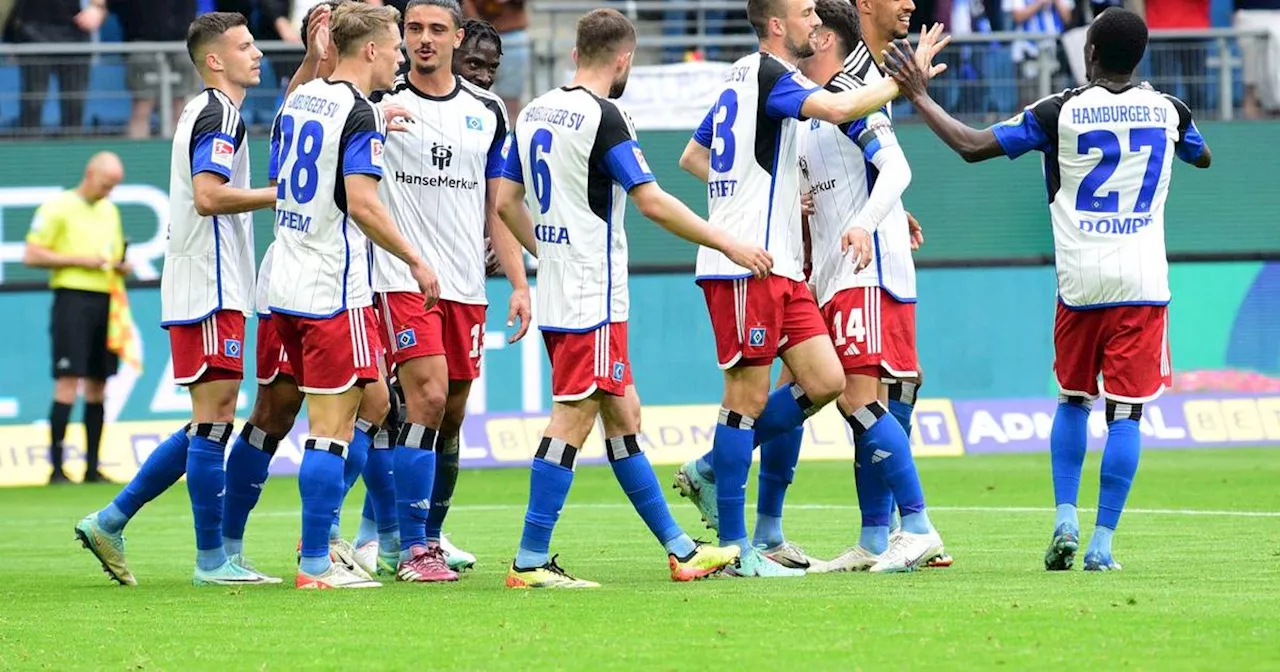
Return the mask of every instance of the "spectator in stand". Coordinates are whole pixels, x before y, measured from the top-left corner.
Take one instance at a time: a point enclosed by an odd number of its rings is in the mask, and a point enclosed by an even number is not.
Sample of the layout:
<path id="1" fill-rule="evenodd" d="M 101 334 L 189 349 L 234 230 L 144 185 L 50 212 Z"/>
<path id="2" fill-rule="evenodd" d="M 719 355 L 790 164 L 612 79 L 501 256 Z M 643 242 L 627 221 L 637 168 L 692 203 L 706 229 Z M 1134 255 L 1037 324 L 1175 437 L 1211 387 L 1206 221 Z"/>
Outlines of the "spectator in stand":
<path id="1" fill-rule="evenodd" d="M 1273 115 L 1280 111 L 1280 0 L 1235 0 L 1234 26 L 1238 29 L 1264 29 L 1269 33 L 1265 42 L 1252 38 L 1241 39 L 1241 44 L 1244 67 L 1245 95 L 1243 113 L 1246 118 L 1255 119 L 1262 117 L 1265 112 Z"/>
<path id="2" fill-rule="evenodd" d="M 185 52 L 175 52 L 167 54 L 147 53 L 131 53 L 127 55 L 126 79 L 133 98 L 128 134 L 131 139 L 144 139 L 151 135 L 151 120 L 160 96 L 163 72 L 159 60 L 165 59 L 170 82 L 172 117 L 176 123 L 188 96 L 199 90 L 200 86 L 196 72 Z M 185 40 L 188 26 L 195 17 L 196 7 L 192 0 L 109 0 L 108 9 L 120 20 L 124 42 L 180 42 Z"/>
<path id="3" fill-rule="evenodd" d="M 1199 39 L 1167 39 L 1153 42 L 1150 54 L 1154 87 L 1179 97 L 1190 108 L 1195 118 L 1204 119 L 1209 111 L 1206 65 L 1207 43 Z M 1210 28 L 1210 0 L 1146 0 L 1146 22 L 1152 31 L 1175 29 L 1180 30 L 1201 30 Z"/>
<path id="4" fill-rule="evenodd" d="M 528 30 L 529 21 L 525 0 L 462 0 L 464 12 L 468 17 L 481 19 L 489 22 L 500 34 L 503 47 L 502 65 L 491 90 L 503 99 L 510 119 L 514 119 L 521 109 L 531 69 L 532 53 L 531 39 Z"/>
<path id="5" fill-rule="evenodd" d="M 1075 6 L 1074 0 L 1003 0 L 1003 10 L 1009 15 L 1015 31 L 1055 37 L 1061 34 L 1072 17 Z M 1012 46 L 1012 55 L 1019 79 L 1019 105 L 1029 104 L 1040 97 L 1039 81 L 1040 75 L 1039 63 L 1041 43 L 1033 40 L 1017 41 Z M 1060 72 L 1060 59 L 1056 56 L 1050 61 L 1051 75 Z M 1053 50 L 1057 51 L 1057 43 L 1055 39 Z"/>
<path id="6" fill-rule="evenodd" d="M 976 43 L 959 45 L 944 53 L 941 60 L 947 62 L 954 73 L 953 77 L 957 84 L 955 99 L 948 101 L 952 108 L 963 114 L 982 114 L 994 116 L 998 111 L 991 93 L 991 80 L 994 74 L 988 66 L 993 60 L 993 47 L 987 44 Z M 953 37 L 994 32 L 994 28 L 989 17 L 999 15 L 1000 0 L 939 0 L 934 7 L 936 21 L 945 24 Z"/>
<path id="7" fill-rule="evenodd" d="M 88 55 L 18 56 L 22 91 L 19 125 L 26 130 L 39 127 L 51 76 L 56 75 L 60 94 L 60 127 L 71 132 L 80 132 L 84 123 L 85 93 L 88 85 L 89 59 Z M 18 0 L 11 11 L 5 31 L 5 41 L 17 43 L 77 43 L 89 41 L 90 35 L 98 30 L 107 15 L 105 0 L 90 0 L 82 6 L 81 0 Z"/>

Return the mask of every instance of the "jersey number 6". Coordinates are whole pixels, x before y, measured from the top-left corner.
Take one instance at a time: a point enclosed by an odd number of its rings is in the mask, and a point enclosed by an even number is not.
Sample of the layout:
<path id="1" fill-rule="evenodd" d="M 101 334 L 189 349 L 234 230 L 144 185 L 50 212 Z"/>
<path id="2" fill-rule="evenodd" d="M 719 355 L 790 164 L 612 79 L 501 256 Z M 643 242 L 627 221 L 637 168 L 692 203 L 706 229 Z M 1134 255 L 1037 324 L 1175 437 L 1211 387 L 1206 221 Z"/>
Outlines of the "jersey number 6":
<path id="1" fill-rule="evenodd" d="M 318 187 L 318 162 L 323 144 L 324 129 L 320 121 L 310 120 L 303 124 L 297 135 L 296 155 L 292 164 L 292 169 L 287 179 L 279 179 L 277 186 L 277 198 L 284 199 L 287 182 L 294 201 L 298 204 L 306 204 L 314 198 Z M 296 121 L 291 115 L 283 115 L 280 121 L 281 144 L 280 157 L 280 166 L 282 171 L 293 145 Z"/>
<path id="2" fill-rule="evenodd" d="M 551 203 L 551 174 L 550 169 L 545 159 L 545 155 L 551 150 L 553 136 L 548 129 L 538 129 L 531 138 L 528 152 L 534 192 L 542 214 L 547 214 Z"/>

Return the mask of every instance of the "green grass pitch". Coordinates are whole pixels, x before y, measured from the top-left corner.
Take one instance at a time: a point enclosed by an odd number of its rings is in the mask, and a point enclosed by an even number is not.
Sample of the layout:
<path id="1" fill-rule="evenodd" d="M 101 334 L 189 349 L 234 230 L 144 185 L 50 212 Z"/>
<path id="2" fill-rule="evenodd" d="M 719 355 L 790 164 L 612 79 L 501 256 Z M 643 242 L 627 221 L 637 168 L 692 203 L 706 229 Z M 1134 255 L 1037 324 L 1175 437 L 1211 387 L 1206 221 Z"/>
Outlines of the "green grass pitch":
<path id="1" fill-rule="evenodd" d="M 114 496 L 116 485 L 0 490 L 0 670 L 462 670 L 995 669 L 1280 669 L 1280 450 L 1147 451 L 1116 540 L 1116 557 L 1126 568 L 1116 574 L 1045 573 L 1041 561 L 1052 523 L 1048 455 L 1022 455 L 920 460 L 934 521 L 956 561 L 953 568 L 890 576 L 859 574 L 817 575 L 795 580 L 713 580 L 675 585 L 667 578 L 664 554 L 627 503 L 606 467 L 581 468 L 552 545 L 569 571 L 605 584 L 601 591 L 511 591 L 502 584 L 520 534 L 528 474 L 520 469 L 463 472 L 447 528 L 459 545 L 479 555 L 480 565 L 454 586 L 389 585 L 374 591 L 299 593 L 291 587 L 299 519 L 296 481 L 272 480 L 248 527 L 247 550 L 260 569 L 286 577 L 286 585 L 238 589 L 192 587 L 189 578 L 194 556 L 187 496 L 181 485 L 146 508 L 128 529 L 130 563 L 141 585 L 117 588 L 73 539 L 73 523 Z M 790 537 L 818 556 L 830 557 L 854 541 L 858 523 L 850 463 L 801 463 L 784 523 Z M 692 506 L 668 493 L 678 519 L 694 537 L 702 529 Z M 1090 508 L 1096 499 L 1097 454 L 1090 455 L 1081 502 Z M 344 531 L 353 535 L 363 491 L 356 489 L 346 506 Z M 661 467 L 658 476 L 668 484 L 674 468 Z M 1087 535 L 1093 513 L 1081 512 Z"/>

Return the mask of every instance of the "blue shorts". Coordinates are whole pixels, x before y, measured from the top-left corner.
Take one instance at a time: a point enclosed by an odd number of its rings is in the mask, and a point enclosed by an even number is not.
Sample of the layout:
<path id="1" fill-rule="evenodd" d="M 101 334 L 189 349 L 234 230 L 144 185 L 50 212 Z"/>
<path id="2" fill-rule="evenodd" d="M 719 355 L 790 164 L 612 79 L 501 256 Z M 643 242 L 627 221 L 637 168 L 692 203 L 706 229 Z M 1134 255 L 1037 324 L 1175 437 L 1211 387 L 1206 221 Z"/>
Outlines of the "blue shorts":
<path id="1" fill-rule="evenodd" d="M 531 40 L 528 31 L 522 29 L 501 34 L 503 52 L 500 66 L 491 91 L 504 99 L 523 99 L 531 66 Z"/>

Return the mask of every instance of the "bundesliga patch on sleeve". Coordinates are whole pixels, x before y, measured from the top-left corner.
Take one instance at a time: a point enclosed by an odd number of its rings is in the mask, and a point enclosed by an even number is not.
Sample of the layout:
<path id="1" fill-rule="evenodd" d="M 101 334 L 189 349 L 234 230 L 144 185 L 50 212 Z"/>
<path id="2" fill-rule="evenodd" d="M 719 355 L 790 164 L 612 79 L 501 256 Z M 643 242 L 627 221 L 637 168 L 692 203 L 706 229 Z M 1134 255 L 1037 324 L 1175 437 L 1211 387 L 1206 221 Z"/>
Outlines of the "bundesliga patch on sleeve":
<path id="1" fill-rule="evenodd" d="M 370 162 L 374 167 L 383 168 L 383 160 L 384 146 L 382 140 L 376 138 L 370 139 Z"/>
<path id="2" fill-rule="evenodd" d="M 998 125 L 1005 126 L 1018 126 L 1022 125 L 1025 115 L 1025 110 L 1005 121 L 999 123 Z"/>
<path id="3" fill-rule="evenodd" d="M 508 133 L 505 137 L 501 149 L 501 155 L 504 160 L 506 159 L 509 153 L 513 140 L 513 133 Z"/>
<path id="4" fill-rule="evenodd" d="M 637 144 L 633 149 L 634 156 L 638 165 L 643 172 L 648 173 L 652 172 L 649 167 L 641 149 Z"/>
<path id="5" fill-rule="evenodd" d="M 231 142 L 222 138 L 214 138 L 211 150 L 211 161 L 215 164 L 220 165 L 229 169 L 232 167 L 234 155 L 234 147 Z"/>
<path id="6" fill-rule="evenodd" d="M 818 88 L 814 82 L 798 72 L 793 72 L 792 76 L 795 82 L 804 88 L 809 89 Z"/>

